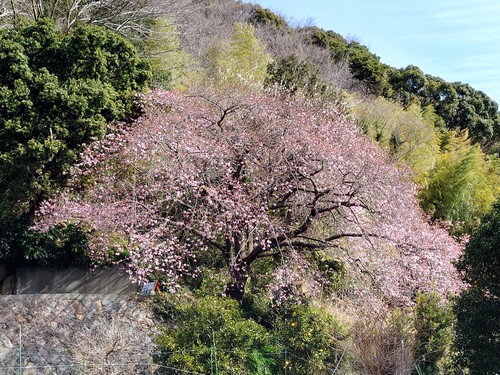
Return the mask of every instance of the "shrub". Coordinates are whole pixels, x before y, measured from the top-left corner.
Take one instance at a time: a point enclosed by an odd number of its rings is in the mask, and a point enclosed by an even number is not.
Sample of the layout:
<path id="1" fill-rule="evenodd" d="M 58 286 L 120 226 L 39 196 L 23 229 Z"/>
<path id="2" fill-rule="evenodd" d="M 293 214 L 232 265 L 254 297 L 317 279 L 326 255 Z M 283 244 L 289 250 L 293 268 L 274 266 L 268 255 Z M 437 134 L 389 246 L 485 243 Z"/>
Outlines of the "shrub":
<path id="1" fill-rule="evenodd" d="M 293 374 L 323 374 L 330 373 L 342 359 L 343 351 L 340 343 L 348 337 L 348 330 L 329 313 L 310 304 L 306 305 L 285 304 L 278 307 L 275 326 L 275 338 L 283 349 L 279 364 L 280 373 Z"/>
<path id="2" fill-rule="evenodd" d="M 179 370 L 203 373 L 210 373 L 216 368 L 218 374 L 248 374 L 250 367 L 254 374 L 265 373 L 273 373 L 271 368 L 273 361 L 267 354 L 273 351 L 271 344 L 271 335 L 261 326 L 251 319 L 244 318 L 237 302 L 228 298 L 211 296 L 196 298 L 186 297 L 181 301 L 174 301 L 173 295 L 157 300 L 156 308 L 159 315 L 164 319 L 165 323 L 157 339 L 157 343 L 161 350 L 161 354 L 156 359 L 162 366 L 160 374 L 177 374 Z"/>
<path id="3" fill-rule="evenodd" d="M 452 308 L 442 302 L 442 298 L 434 292 L 424 294 L 422 293 L 417 296 L 416 303 L 414 310 L 414 321 L 416 332 L 416 344 L 415 349 L 416 367 L 417 373 L 432 374 L 443 374 L 446 361 L 450 356 L 450 350 L 453 343 L 453 331 L 452 331 L 454 319 Z"/>

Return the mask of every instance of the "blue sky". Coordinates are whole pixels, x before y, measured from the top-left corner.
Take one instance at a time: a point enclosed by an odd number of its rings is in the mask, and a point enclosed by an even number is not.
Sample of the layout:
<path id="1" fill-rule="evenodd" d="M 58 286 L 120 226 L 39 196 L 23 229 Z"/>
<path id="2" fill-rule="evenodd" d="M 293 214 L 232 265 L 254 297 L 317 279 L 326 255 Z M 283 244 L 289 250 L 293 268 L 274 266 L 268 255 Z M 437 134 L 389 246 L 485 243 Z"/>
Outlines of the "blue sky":
<path id="1" fill-rule="evenodd" d="M 500 104 L 500 0 L 341 0 L 255 0 L 250 2 L 257 3 L 282 15 L 290 17 L 297 21 L 311 20 L 316 25 L 327 30 L 332 30 L 346 37 L 352 37 L 369 47 L 370 51 L 381 57 L 381 61 L 397 68 L 415 65 L 421 68 L 425 73 L 440 77 L 451 82 L 459 81 L 468 83 L 475 88 L 484 92 Z"/>

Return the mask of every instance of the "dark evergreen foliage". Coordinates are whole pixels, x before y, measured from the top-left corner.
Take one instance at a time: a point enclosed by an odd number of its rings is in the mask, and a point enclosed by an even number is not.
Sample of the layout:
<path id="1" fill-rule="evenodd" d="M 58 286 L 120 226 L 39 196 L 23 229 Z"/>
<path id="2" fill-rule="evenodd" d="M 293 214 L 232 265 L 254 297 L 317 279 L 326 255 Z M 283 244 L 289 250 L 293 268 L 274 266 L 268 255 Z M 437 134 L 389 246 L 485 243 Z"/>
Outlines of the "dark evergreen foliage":
<path id="1" fill-rule="evenodd" d="M 290 29 L 285 19 L 269 10 L 269 9 L 261 7 L 257 5 L 252 9 L 249 21 L 253 24 L 256 25 L 271 26 L 277 29 L 285 30 Z"/>
<path id="2" fill-rule="evenodd" d="M 0 30 L 0 247 L 0 259 L 46 262 L 65 264 L 85 262 L 83 254 L 84 246 L 76 250 L 83 240 L 74 228 L 60 228 L 44 235 L 32 232 L 28 228 L 38 204 L 43 198 L 58 191 L 64 184 L 71 166 L 76 161 L 85 144 L 106 134 L 110 122 L 135 116 L 135 93 L 145 87 L 150 75 L 149 66 L 141 60 L 132 45 L 121 37 L 100 27 L 90 26 L 79 27 L 69 34 L 62 33 L 48 19 L 40 19 L 36 22 L 19 19 L 13 28 Z"/>
<path id="3" fill-rule="evenodd" d="M 138 56 L 134 48 L 124 39 L 102 28 L 87 26 L 76 29 L 74 33 L 66 35 L 56 29 L 50 20 L 41 19 L 36 22 L 19 21 L 13 29 L 1 30 L 0 36 L 0 218 L 4 220 L 18 219 L 22 214 L 31 214 L 42 197 L 55 191 L 63 184 L 70 166 L 76 161 L 83 145 L 106 134 L 108 122 L 126 118 L 133 115 L 134 92 L 144 87 L 149 77 L 149 68 Z"/>
<path id="4" fill-rule="evenodd" d="M 458 265 L 458 269 L 462 272 L 464 280 L 470 287 L 460 295 L 457 301 L 455 309 L 457 317 L 457 349 L 459 350 L 458 363 L 470 369 L 471 375 L 480 374 L 484 375 L 500 373 L 500 203 L 497 203 L 491 213 L 485 217 L 482 224 L 473 235 Z"/>

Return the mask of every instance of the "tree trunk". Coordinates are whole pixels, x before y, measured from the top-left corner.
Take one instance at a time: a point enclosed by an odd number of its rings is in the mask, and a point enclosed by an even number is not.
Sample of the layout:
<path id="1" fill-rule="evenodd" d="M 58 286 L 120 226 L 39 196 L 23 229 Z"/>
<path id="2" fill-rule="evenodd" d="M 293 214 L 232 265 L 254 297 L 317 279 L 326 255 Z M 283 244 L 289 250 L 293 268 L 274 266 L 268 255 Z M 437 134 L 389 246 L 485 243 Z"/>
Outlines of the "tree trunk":
<path id="1" fill-rule="evenodd" d="M 226 285 L 225 290 L 225 295 L 230 297 L 240 303 L 243 299 L 245 291 L 245 287 L 248 280 L 250 268 L 248 264 L 240 260 L 236 260 L 235 264 L 229 266 L 231 277 L 231 281 Z"/>

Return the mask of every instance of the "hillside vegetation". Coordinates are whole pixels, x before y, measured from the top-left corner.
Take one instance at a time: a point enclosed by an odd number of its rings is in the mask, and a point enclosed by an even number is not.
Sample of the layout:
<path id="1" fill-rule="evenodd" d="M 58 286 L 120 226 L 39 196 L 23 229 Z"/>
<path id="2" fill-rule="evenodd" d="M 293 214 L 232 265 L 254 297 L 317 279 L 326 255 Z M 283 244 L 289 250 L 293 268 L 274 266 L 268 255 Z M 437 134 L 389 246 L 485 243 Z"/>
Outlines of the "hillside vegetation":
<path id="1" fill-rule="evenodd" d="M 153 302 L 160 324 L 156 373 L 283 374 L 450 374 L 462 367 L 471 374 L 495 374 L 499 372 L 498 285 L 497 203 L 500 192 L 500 118 L 497 102 L 463 82 L 448 83 L 413 66 L 399 69 L 385 65 L 361 43 L 315 26 L 298 24 L 257 5 L 228 0 L 47 1 L 39 3 L 22 0 L 1 3 L 0 28 L 0 260 L 14 264 L 89 265 L 100 267 L 121 264 L 138 284 L 159 280 L 165 292 Z"/>

